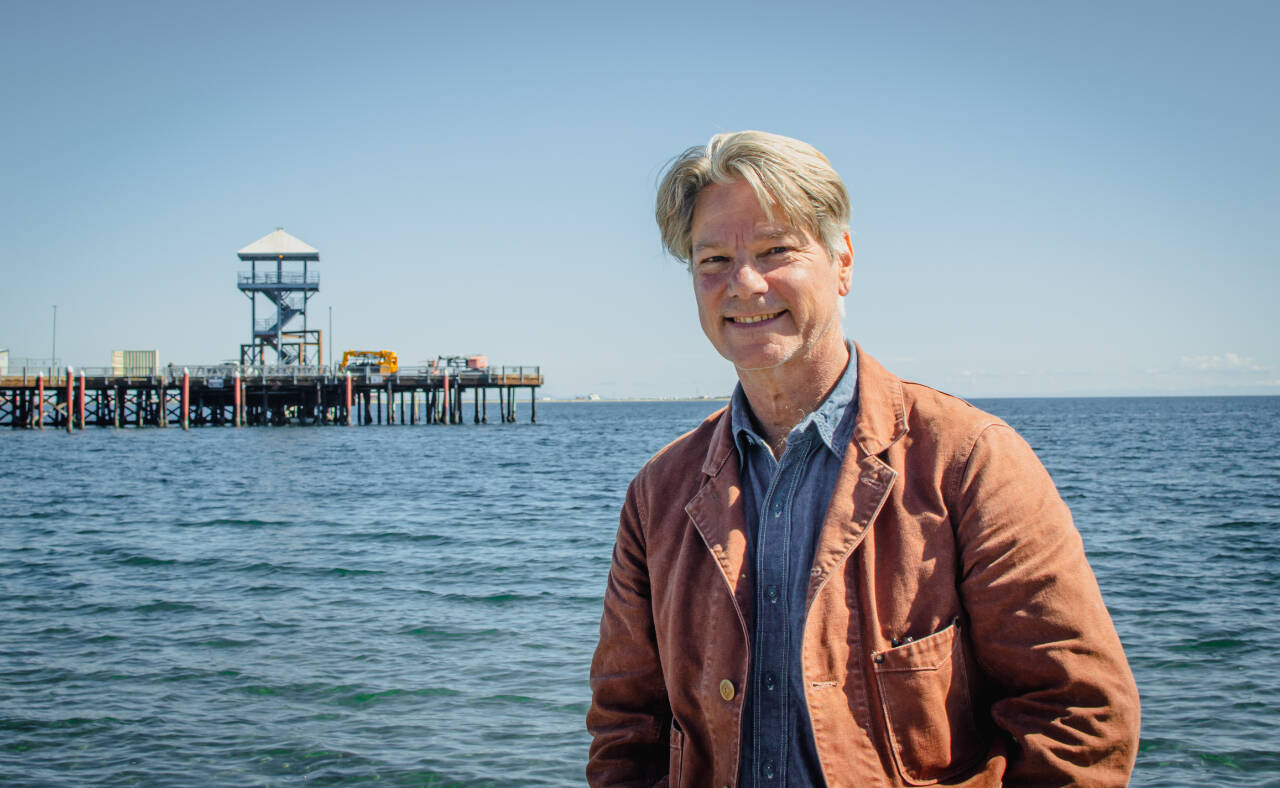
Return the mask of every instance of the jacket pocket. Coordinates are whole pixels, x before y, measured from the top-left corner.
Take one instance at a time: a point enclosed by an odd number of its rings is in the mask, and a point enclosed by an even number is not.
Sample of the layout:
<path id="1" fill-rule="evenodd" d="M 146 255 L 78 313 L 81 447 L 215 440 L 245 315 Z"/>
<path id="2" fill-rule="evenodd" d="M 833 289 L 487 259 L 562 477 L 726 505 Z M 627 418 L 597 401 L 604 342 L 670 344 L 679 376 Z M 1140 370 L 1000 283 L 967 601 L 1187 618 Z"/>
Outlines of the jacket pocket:
<path id="1" fill-rule="evenodd" d="M 672 788 L 677 788 L 682 785 L 682 776 L 684 735 L 678 724 L 673 719 L 670 734 L 668 785 Z"/>
<path id="2" fill-rule="evenodd" d="M 969 767 L 982 752 L 985 738 L 975 719 L 966 649 L 958 621 L 929 636 L 873 655 L 873 663 L 894 758 L 902 778 L 910 785 L 927 785 L 957 774 Z"/>

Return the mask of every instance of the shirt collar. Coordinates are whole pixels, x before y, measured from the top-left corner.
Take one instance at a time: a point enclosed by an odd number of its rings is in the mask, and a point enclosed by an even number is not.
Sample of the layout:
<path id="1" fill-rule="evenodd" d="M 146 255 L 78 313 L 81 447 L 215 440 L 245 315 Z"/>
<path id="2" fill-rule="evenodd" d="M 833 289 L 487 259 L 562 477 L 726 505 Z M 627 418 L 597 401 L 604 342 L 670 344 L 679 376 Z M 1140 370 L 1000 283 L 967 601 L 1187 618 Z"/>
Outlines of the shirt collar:
<path id="1" fill-rule="evenodd" d="M 841 459 L 851 438 L 856 415 L 857 371 L 857 355 L 849 342 L 845 343 L 850 349 L 849 361 L 839 380 L 827 398 L 791 431 L 794 435 L 797 431 L 803 433 L 812 426 L 826 446 Z M 741 463 L 751 443 L 766 445 L 765 440 L 755 431 L 750 406 L 740 383 L 735 386 L 730 405 L 730 425 Z"/>

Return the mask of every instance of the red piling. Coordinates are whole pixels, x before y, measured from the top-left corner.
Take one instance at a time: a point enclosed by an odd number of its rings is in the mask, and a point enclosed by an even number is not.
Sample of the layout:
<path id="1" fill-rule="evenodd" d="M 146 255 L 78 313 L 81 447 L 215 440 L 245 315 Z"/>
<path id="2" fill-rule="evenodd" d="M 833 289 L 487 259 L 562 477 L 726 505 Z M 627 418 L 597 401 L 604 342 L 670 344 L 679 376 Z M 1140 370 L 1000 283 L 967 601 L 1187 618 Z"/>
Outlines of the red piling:
<path id="1" fill-rule="evenodd" d="M 73 432 L 74 428 L 73 403 L 74 399 L 74 378 L 72 366 L 68 366 L 66 373 L 66 395 L 65 399 L 66 429 L 69 434 Z"/>
<path id="2" fill-rule="evenodd" d="M 189 386 L 190 378 L 188 369 L 184 367 L 181 388 L 181 426 L 184 431 L 189 430 L 190 392 Z"/>
<path id="3" fill-rule="evenodd" d="M 345 378 L 344 400 L 346 415 L 346 422 L 347 426 L 353 426 L 352 411 L 352 400 L 353 386 L 350 371 L 347 370 Z"/>
<path id="4" fill-rule="evenodd" d="M 85 429 L 85 401 L 86 397 L 85 386 L 85 374 L 83 368 L 80 377 L 77 405 L 79 424 L 81 430 Z M 99 407 L 99 414 L 101 409 Z"/>
<path id="5" fill-rule="evenodd" d="M 444 424 L 452 424 L 452 415 L 450 407 L 450 395 L 448 370 L 446 367 L 443 377 L 443 397 Z"/>
<path id="6" fill-rule="evenodd" d="M 242 423 L 242 383 L 239 371 L 234 374 L 234 379 L 233 384 L 234 388 L 233 395 L 233 422 L 235 427 L 240 427 Z"/>

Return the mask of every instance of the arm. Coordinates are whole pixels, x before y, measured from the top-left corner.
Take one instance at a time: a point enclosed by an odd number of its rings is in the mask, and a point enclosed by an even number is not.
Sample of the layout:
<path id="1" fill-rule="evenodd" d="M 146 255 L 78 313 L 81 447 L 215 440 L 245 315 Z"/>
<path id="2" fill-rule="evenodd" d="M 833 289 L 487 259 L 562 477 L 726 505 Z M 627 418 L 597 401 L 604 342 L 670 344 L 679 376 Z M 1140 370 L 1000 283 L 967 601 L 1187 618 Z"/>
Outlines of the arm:
<path id="1" fill-rule="evenodd" d="M 1139 726 L 1139 701 L 1136 686 L 1067 507 L 1032 449 L 1008 426 L 994 423 L 980 431 L 955 486 L 955 525 L 961 552 L 961 593 L 970 623 L 973 650 L 996 699 L 991 708 L 993 722 L 1012 737 L 1005 785 L 1045 785 L 1125 786 L 1136 756 Z"/>
<path id="2" fill-rule="evenodd" d="M 593 738 L 586 772 L 591 786 L 653 786 L 666 784 L 671 713 L 660 663 L 654 626 L 639 495 L 633 480 L 623 507 L 606 591 L 599 640 L 591 668 L 592 703 L 587 716 L 587 727 Z"/>

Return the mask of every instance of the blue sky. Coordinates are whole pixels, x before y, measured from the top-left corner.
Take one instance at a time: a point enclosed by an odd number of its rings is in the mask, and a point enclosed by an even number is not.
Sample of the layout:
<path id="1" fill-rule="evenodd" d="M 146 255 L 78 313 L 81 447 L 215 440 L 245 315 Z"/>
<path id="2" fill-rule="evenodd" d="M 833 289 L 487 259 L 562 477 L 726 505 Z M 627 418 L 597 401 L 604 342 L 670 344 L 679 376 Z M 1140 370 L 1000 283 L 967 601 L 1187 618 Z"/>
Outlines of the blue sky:
<path id="1" fill-rule="evenodd" d="M 54 304 L 58 305 L 58 357 L 75 366 L 107 366 L 112 349 L 158 348 L 162 363 L 199 364 L 234 358 L 249 332 L 249 301 L 235 289 L 236 251 L 279 226 L 320 250 L 321 289 L 309 309 L 322 329 L 332 306 L 336 347 L 392 348 L 410 365 L 440 354 L 485 353 L 496 363 L 542 365 L 551 395 L 655 396 L 727 393 L 735 376 L 699 331 L 687 272 L 662 254 L 651 215 L 655 181 L 672 155 L 721 131 L 755 127 L 805 139 L 827 154 L 851 188 L 856 261 L 845 331 L 896 373 L 965 396 L 1280 393 L 1280 257 L 1275 229 L 1280 210 L 1279 6 L 1273 3 L 667 3 L 70 3 L 53 1 L 0 4 L 0 183 L 0 345 L 16 357 L 48 357 Z"/>

